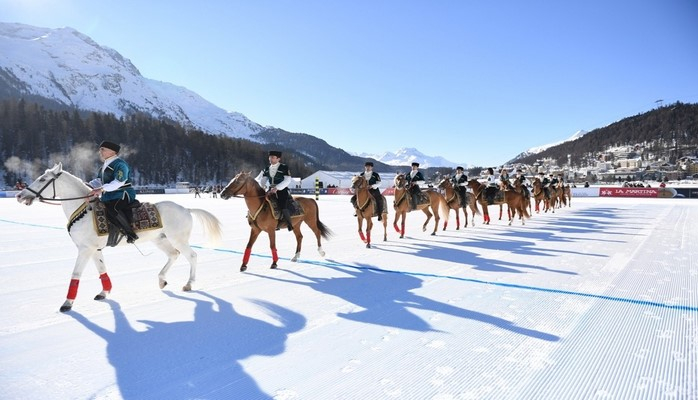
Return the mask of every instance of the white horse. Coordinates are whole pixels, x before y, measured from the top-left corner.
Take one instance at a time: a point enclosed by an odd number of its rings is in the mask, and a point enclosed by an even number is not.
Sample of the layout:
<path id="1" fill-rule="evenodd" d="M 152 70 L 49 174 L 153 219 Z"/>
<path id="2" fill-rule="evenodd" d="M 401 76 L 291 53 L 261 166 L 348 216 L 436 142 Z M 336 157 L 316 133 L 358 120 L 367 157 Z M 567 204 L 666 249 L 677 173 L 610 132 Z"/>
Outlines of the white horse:
<path id="1" fill-rule="evenodd" d="M 80 278 L 88 260 L 92 259 L 99 273 L 103 289 L 94 299 L 103 301 L 109 293 L 112 287 L 102 255 L 102 250 L 107 244 L 108 235 L 98 236 L 93 220 L 93 207 L 86 207 L 84 216 L 76 218 L 72 215 L 88 201 L 91 189 L 80 179 L 63 170 L 60 163 L 44 173 L 16 196 L 18 202 L 31 205 L 35 198 L 43 202 L 60 202 L 64 212 L 70 223 L 68 228 L 69 234 L 78 249 L 78 256 L 75 263 L 66 300 L 60 308 L 61 313 L 71 309 L 76 297 Z M 193 224 L 192 214 L 197 216 L 203 225 L 207 239 L 213 244 L 221 240 L 220 222 L 215 216 L 204 210 L 196 209 L 188 209 L 167 200 L 154 204 L 161 215 L 162 228 L 142 231 L 138 232 L 139 241 L 152 241 L 167 255 L 168 260 L 158 275 L 160 288 L 167 286 L 166 275 L 171 266 L 182 252 L 190 263 L 190 277 L 183 290 L 190 291 L 195 280 L 197 261 L 197 255 L 189 245 L 189 240 Z M 127 243 L 123 240 L 119 245 Z"/>

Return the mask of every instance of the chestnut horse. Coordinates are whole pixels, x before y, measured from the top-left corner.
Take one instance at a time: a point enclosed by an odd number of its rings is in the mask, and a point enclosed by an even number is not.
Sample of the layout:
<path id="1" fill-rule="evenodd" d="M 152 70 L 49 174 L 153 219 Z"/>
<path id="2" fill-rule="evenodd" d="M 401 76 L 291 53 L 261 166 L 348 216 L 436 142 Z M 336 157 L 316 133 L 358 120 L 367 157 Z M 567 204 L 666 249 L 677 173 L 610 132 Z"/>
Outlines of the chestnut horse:
<path id="1" fill-rule="evenodd" d="M 400 234 L 400 238 L 404 238 L 406 215 L 408 212 L 413 211 L 411 204 L 411 195 L 406 187 L 406 180 L 404 174 L 398 174 L 394 180 L 395 189 L 394 200 L 394 207 L 396 214 L 394 221 L 394 228 Z M 429 203 L 418 204 L 415 210 L 421 210 L 426 214 L 427 218 L 423 225 L 423 231 L 426 231 L 427 226 L 433 215 L 435 222 L 434 229 L 431 235 L 436 235 L 440 218 L 443 217 L 447 222 L 449 214 L 445 199 L 440 193 L 431 190 L 420 193 L 429 197 Z M 399 227 L 398 224 L 399 219 L 401 223 Z"/>
<path id="2" fill-rule="evenodd" d="M 507 205 L 509 210 L 508 214 L 509 216 L 509 225 L 511 225 L 516 214 L 518 213 L 523 225 L 525 225 L 525 219 L 530 217 L 528 209 L 530 205 L 530 197 L 524 189 L 520 181 L 516 180 L 512 186 L 510 185 L 504 189 L 504 201 Z"/>
<path id="3" fill-rule="evenodd" d="M 244 197 L 248 210 L 247 220 L 251 230 L 248 242 L 246 246 L 240 271 L 246 271 L 252 248 L 258 236 L 262 231 L 266 232 L 269 238 L 272 257 L 271 269 L 277 268 L 278 256 L 275 241 L 276 230 L 279 222 L 273 213 L 271 205 L 264 190 L 249 172 L 241 172 L 236 175 L 221 192 L 220 197 L 226 200 L 232 197 Z M 299 259 L 303 235 L 300 229 L 301 222 L 305 222 L 314 233 L 317 239 L 318 252 L 323 258 L 325 254 L 321 245 L 321 237 L 327 239 L 333 234 L 319 219 L 319 210 L 316 202 L 312 199 L 299 197 L 293 199 L 302 207 L 303 215 L 292 215 L 292 223 L 297 245 L 295 254 L 291 261 L 295 262 Z M 285 227 L 286 222 L 281 222 L 281 226 Z"/>
<path id="4" fill-rule="evenodd" d="M 366 245 L 366 249 L 371 247 L 371 232 L 373 225 L 372 219 L 377 209 L 374 198 L 369 191 L 368 181 L 363 176 L 357 175 L 352 178 L 352 187 L 355 191 L 357 208 L 356 213 L 358 221 L 358 232 L 361 239 Z M 384 229 L 384 234 L 383 241 L 387 241 L 387 205 L 384 196 L 381 195 L 381 200 L 383 203 L 383 208 L 381 218 Z M 365 236 L 363 230 L 363 220 L 366 220 L 366 229 Z"/>
<path id="5" fill-rule="evenodd" d="M 563 195 L 565 199 L 565 203 L 566 203 L 568 207 L 571 207 L 571 198 L 572 200 L 571 188 L 569 184 L 563 186 Z"/>
<path id="6" fill-rule="evenodd" d="M 438 183 L 438 188 L 443 189 L 445 193 L 444 197 L 449 210 L 455 210 L 456 214 L 456 230 L 460 229 L 459 211 L 462 207 L 465 221 L 464 222 L 463 228 L 468 227 L 468 216 L 467 207 L 471 208 L 472 216 L 472 226 L 475 225 L 474 219 L 476 214 L 481 214 L 476 204 L 475 197 L 472 193 L 466 193 L 466 206 L 461 207 L 461 204 L 459 196 L 453 185 L 451 180 L 449 177 L 445 177 Z M 448 221 L 444 222 L 443 230 L 446 230 Z"/>
<path id="7" fill-rule="evenodd" d="M 483 207 L 483 212 L 484 224 L 489 224 L 491 220 L 489 215 L 488 206 L 488 202 L 486 197 L 486 193 L 487 184 L 479 182 L 477 179 L 474 178 L 468 181 L 467 186 L 472 190 L 475 200 Z M 502 205 L 505 204 L 503 197 L 500 190 L 495 197 L 493 204 L 500 206 L 499 219 L 500 221 L 502 219 L 503 211 Z"/>
<path id="8" fill-rule="evenodd" d="M 540 204 L 542 201 L 544 209 L 543 211 L 546 212 L 550 209 L 550 202 L 545 196 L 545 192 L 540 179 L 541 178 L 535 177 L 532 183 L 533 187 L 533 194 L 535 205 L 535 210 L 538 214 L 540 211 Z"/>

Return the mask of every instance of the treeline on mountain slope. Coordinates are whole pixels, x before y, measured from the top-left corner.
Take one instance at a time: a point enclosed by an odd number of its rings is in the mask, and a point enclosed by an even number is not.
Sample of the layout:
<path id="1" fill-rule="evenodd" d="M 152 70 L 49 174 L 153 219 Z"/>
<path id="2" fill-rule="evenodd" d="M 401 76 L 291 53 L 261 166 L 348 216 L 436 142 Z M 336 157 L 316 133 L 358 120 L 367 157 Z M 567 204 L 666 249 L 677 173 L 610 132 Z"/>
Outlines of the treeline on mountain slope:
<path id="1" fill-rule="evenodd" d="M 207 134 L 196 130 L 187 130 L 177 124 L 155 119 L 142 113 L 118 119 L 114 115 L 94 112 L 82 113 L 74 109 L 47 109 L 40 105 L 22 100 L 0 100 L 0 158 L 5 165 L 0 165 L 0 169 L 4 169 L 4 185 L 12 185 L 17 179 L 30 180 L 35 176 L 27 176 L 27 170 L 17 171 L 7 165 L 7 160 L 14 158 L 42 166 L 41 171 L 52 166 L 55 162 L 62 161 L 66 170 L 73 172 L 89 158 L 88 163 L 95 168 L 85 172 L 84 179 L 91 178 L 99 164 L 96 147 L 103 139 L 123 144 L 123 154 L 134 170 L 134 185 L 171 185 L 179 181 L 186 181 L 197 184 L 225 184 L 239 171 L 248 171 L 255 173 L 268 164 L 268 146 L 247 140 Z M 283 161 L 288 164 L 294 176 L 306 176 L 315 172 L 315 168 L 284 146 L 278 146 L 284 153 Z M 90 151 L 78 153 L 74 151 L 77 145 Z"/>
<path id="2" fill-rule="evenodd" d="M 664 106 L 635 116 L 626 118 L 602 128 L 596 129 L 578 139 L 549 148 L 542 152 L 515 159 L 511 162 L 532 164 L 541 159 L 548 158 L 556 160 L 558 165 L 567 165 L 569 155 L 573 166 L 582 167 L 593 166 L 599 155 L 608 149 L 621 146 L 644 146 L 646 151 L 655 155 L 665 157 L 671 163 L 675 163 L 678 158 L 685 156 L 698 156 L 698 104 L 687 104 L 678 102 L 671 105 Z"/>

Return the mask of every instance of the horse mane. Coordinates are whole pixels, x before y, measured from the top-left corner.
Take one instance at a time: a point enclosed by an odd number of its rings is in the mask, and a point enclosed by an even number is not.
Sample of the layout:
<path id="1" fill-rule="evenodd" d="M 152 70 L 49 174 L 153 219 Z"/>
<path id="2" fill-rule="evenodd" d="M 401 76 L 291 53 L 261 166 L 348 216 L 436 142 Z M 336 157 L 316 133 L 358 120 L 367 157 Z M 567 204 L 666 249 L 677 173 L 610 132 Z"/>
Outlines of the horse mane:
<path id="1" fill-rule="evenodd" d="M 78 177 L 63 169 L 62 170 L 62 165 L 58 164 L 51 168 L 46 170 L 44 174 L 50 173 L 55 174 L 59 174 L 64 175 L 68 177 L 72 180 L 77 182 L 86 189 L 87 189 L 91 190 L 90 186 L 82 179 Z M 60 171 L 58 173 L 57 170 L 56 172 L 57 166 Z"/>

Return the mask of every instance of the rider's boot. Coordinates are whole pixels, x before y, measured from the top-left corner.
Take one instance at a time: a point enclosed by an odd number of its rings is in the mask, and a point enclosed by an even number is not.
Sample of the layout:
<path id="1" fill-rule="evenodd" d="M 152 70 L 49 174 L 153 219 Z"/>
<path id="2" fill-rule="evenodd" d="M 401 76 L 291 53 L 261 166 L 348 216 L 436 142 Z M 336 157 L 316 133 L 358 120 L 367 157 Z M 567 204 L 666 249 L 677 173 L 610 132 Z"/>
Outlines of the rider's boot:
<path id="1" fill-rule="evenodd" d="M 418 199 L 418 195 L 416 194 L 412 194 L 412 210 L 416 210 L 417 208 Z"/>
<path id="2" fill-rule="evenodd" d="M 357 211 L 358 207 L 357 204 L 356 195 L 353 195 L 350 200 L 354 208 L 354 212 L 353 216 L 356 217 L 357 215 Z"/>
<path id="3" fill-rule="evenodd" d="M 282 214 L 283 218 L 287 224 L 288 231 L 293 231 L 293 225 L 292 221 L 291 214 L 290 210 L 286 209 L 284 209 L 283 211 L 282 209 Z"/>
<path id="4" fill-rule="evenodd" d="M 131 224 L 126 216 L 122 210 L 119 210 L 115 217 L 115 223 L 122 231 L 127 238 L 127 243 L 134 243 L 138 238 L 138 237 L 132 228 Z"/>

